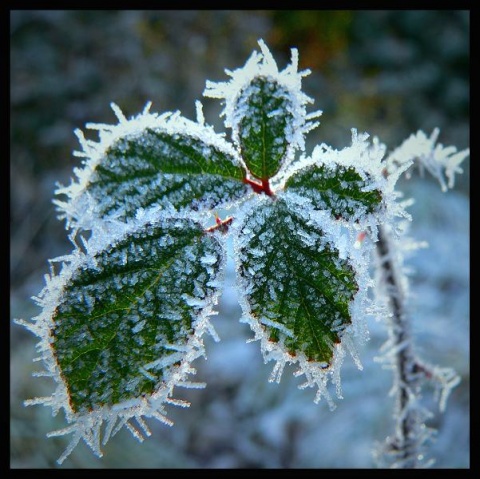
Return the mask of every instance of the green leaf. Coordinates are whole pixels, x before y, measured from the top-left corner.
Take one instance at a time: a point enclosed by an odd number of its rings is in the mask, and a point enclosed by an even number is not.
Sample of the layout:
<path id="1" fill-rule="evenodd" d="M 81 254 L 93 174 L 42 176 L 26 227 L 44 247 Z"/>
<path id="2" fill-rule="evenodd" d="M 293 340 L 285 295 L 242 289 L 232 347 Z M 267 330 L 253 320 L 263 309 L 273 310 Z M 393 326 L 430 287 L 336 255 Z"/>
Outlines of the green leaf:
<path id="1" fill-rule="evenodd" d="M 274 80 L 263 76 L 257 76 L 242 91 L 237 100 L 237 116 L 241 118 L 238 124 L 238 135 L 235 139 L 239 144 L 242 156 L 248 169 L 253 176 L 260 179 L 268 179 L 276 174 L 284 161 L 290 144 L 289 137 L 292 133 L 293 110 L 290 92 Z"/>
<path id="2" fill-rule="evenodd" d="M 313 165 L 298 171 L 287 180 L 285 188 L 311 200 L 314 208 L 320 210 L 329 210 L 335 218 L 356 219 L 366 214 L 374 213 L 382 202 L 382 193 L 377 189 L 372 189 L 372 184 L 368 179 L 364 179 L 355 168 L 336 165 L 330 167 L 325 165 Z"/>
<path id="3" fill-rule="evenodd" d="M 85 413 L 105 405 L 110 406 L 157 391 L 170 368 L 181 363 L 189 340 L 195 332 L 195 320 L 207 311 L 217 290 L 215 284 L 222 262 L 223 255 L 221 246 L 215 236 L 206 234 L 199 224 L 183 219 L 167 219 L 160 225 L 148 225 L 140 231 L 128 234 L 121 240 L 79 266 L 65 285 L 53 317 L 53 350 L 68 391 L 70 406 L 75 413 Z"/>
<path id="4" fill-rule="evenodd" d="M 247 313 L 261 324 L 269 341 L 277 343 L 293 356 L 303 353 L 309 361 L 331 364 L 333 357 L 333 345 L 341 341 L 341 333 L 351 322 L 349 305 L 358 289 L 354 270 L 347 260 L 340 258 L 337 250 L 327 240 L 324 232 L 301 215 L 283 199 L 277 197 L 276 201 L 266 201 L 248 214 L 239 234 L 239 262 L 238 271 L 245 290 L 245 298 L 248 309 Z"/>
<path id="5" fill-rule="evenodd" d="M 148 128 L 138 135 L 134 135 L 119 139 L 110 146 L 96 168 L 90 180 L 88 191 L 98 203 L 99 213 L 102 217 L 113 212 L 118 216 L 128 219 L 135 216 L 138 209 L 156 205 L 167 207 L 171 205 L 178 210 L 189 207 L 195 210 L 219 207 L 244 196 L 250 191 L 242 181 L 247 174 L 230 151 L 184 133 L 174 133 Z"/>

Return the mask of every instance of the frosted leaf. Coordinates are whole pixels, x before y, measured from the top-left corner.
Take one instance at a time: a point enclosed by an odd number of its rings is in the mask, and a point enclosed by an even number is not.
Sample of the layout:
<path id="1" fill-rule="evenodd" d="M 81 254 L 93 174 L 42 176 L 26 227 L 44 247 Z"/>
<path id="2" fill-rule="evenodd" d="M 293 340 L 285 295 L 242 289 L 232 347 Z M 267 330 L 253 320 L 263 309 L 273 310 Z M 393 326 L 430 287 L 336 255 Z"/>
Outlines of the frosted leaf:
<path id="1" fill-rule="evenodd" d="M 406 164 L 410 165 L 416 162 L 421 172 L 425 169 L 435 178 L 439 181 L 443 192 L 454 186 L 455 174 L 464 172 L 460 166 L 464 159 L 469 156 L 470 152 L 468 148 L 458 152 L 455 146 L 449 146 L 445 147 L 441 144 L 436 144 L 439 134 L 439 129 L 435 128 L 429 138 L 422 130 L 413 134 L 398 147 L 390 153 L 386 161 L 386 166 L 389 173 L 395 172 L 399 168 Z"/>
<path id="2" fill-rule="evenodd" d="M 234 140 L 239 146 L 242 157 L 251 175 L 258 178 L 265 179 L 275 176 L 292 145 L 287 140 L 289 130 L 293 119 L 291 102 L 289 92 L 275 82 L 266 77 L 257 77 L 240 93 L 235 111 L 238 118 L 238 128 L 235 132 Z"/>
<path id="3" fill-rule="evenodd" d="M 87 128 L 99 130 L 100 139 L 98 143 L 85 140 L 82 132 L 77 131 L 83 150 L 80 155 L 86 157 L 84 168 L 75 170 L 77 180 L 67 187 L 59 186 L 55 194 L 67 196 L 67 200 L 55 199 L 61 218 L 67 218 L 67 227 L 78 227 L 86 229 L 94 229 L 100 219 L 107 217 L 123 221 L 134 217 L 139 210 L 156 206 L 162 209 L 182 210 L 188 207 L 194 210 L 206 210 L 227 205 L 250 192 L 243 182 L 246 172 L 239 162 L 238 155 L 232 146 L 205 124 L 197 104 L 197 112 L 201 123 L 192 122 L 178 113 L 152 114 L 147 111 L 129 120 L 122 116 L 118 125 L 103 125 L 88 124 Z"/>
<path id="4" fill-rule="evenodd" d="M 339 150 L 323 143 L 314 147 L 311 156 L 301 156 L 299 160 L 293 162 L 284 169 L 276 180 L 280 183 L 284 183 L 293 175 L 301 170 L 314 165 L 319 166 L 325 165 L 327 167 L 341 166 L 347 169 L 353 168 L 363 177 L 366 173 L 371 177 L 372 181 L 379 182 L 384 175 L 384 165 L 383 161 L 386 149 L 385 145 L 379 142 L 377 138 L 370 139 L 368 133 L 358 133 L 356 129 L 352 128 L 352 139 L 350 145 Z"/>
<path id="5" fill-rule="evenodd" d="M 314 209 L 329 210 L 333 217 L 353 221 L 360 219 L 366 215 L 372 213 L 380 208 L 382 199 L 381 191 L 372 187 L 372 182 L 367 174 L 360 172 L 353 167 L 318 165 L 313 165 L 300 170 L 289 178 L 285 185 L 287 189 L 311 200 Z"/>
<path id="6" fill-rule="evenodd" d="M 292 195 L 280 195 L 274 201 L 270 198 L 260 199 L 252 204 L 235 233 L 236 244 L 237 278 L 240 300 L 243 312 L 243 321 L 247 322 L 255 333 L 255 340 L 260 340 L 265 361 L 275 360 L 277 364 L 272 378 L 277 381 L 285 363 L 296 363 L 300 366 L 298 374 L 305 374 L 307 380 L 304 386 L 318 387 L 317 401 L 323 396 L 332 404 L 326 385 L 330 376 L 336 381 L 339 392 L 339 369 L 345 350 L 351 349 L 351 342 L 346 346 L 342 344 L 343 335 L 351 335 L 357 326 L 352 326 L 352 315 L 364 311 L 368 281 L 360 253 L 353 251 L 353 239 L 348 239 L 347 249 L 360 256 L 353 259 L 345 252 L 341 254 L 334 245 L 340 239 L 327 231 L 330 227 L 338 230 L 334 233 L 340 236 L 340 231 L 326 215 L 322 218 L 327 228 L 321 229 L 320 223 L 302 215 Z M 257 253 L 263 249 L 263 256 Z M 363 290 L 358 294 L 360 284 Z"/>
<path id="7" fill-rule="evenodd" d="M 207 82 L 204 96 L 222 99 L 226 102 L 222 114 L 225 118 L 225 126 L 232 129 L 232 137 L 235 144 L 239 146 L 244 161 L 253 176 L 263 179 L 269 178 L 275 175 L 284 162 L 291 160 L 295 149 L 305 150 L 305 134 L 319 124 L 311 119 L 320 116 L 321 111 L 306 114 L 306 105 L 314 101 L 301 91 L 301 78 L 311 73 L 307 71 L 298 72 L 298 51 L 292 48 L 292 61 L 283 71 L 279 71 L 274 59 L 263 40 L 258 41 L 262 53 L 254 51 L 243 68 L 226 72 L 232 79 L 227 82 Z"/>
<path id="8" fill-rule="evenodd" d="M 125 234 L 88 245 L 89 254 L 77 250 L 63 262 L 61 274 L 47 278 L 47 284 L 41 294 L 44 307 L 42 313 L 30 322 L 18 321 L 40 337 L 38 347 L 47 371 L 57 382 L 57 388 L 51 397 L 39 398 L 36 403 L 49 405 L 56 411 L 63 409 L 71 426 L 55 434 L 73 433 L 72 443 L 60 460 L 66 457 L 81 437 L 99 456 L 99 429 L 103 421 L 113 425 L 120 417 L 128 428 L 128 419 L 135 417 L 142 426 L 142 417 L 154 417 L 168 423 L 163 406 L 171 401 L 174 386 L 189 386 L 188 376 L 196 372 L 191 366 L 192 360 L 205 355 L 202 335 L 212 330 L 208 317 L 217 302 L 220 289 L 211 285 L 219 283 L 225 261 L 223 247 L 214 234 L 206 234 L 202 226 L 187 219 L 164 219 L 159 223 L 147 223 Z M 89 255 L 95 257 L 95 266 L 90 262 Z M 142 433 L 134 428 L 135 436 Z"/>
<path id="9" fill-rule="evenodd" d="M 311 156 L 302 156 L 295 162 L 281 171 L 272 184 L 272 190 L 277 191 L 284 189 L 297 193 L 308 203 L 307 208 L 330 210 L 335 218 L 343 219 L 351 225 L 356 224 L 362 231 L 366 231 L 375 241 L 379 224 L 395 222 L 400 218 L 412 220 L 407 212 L 408 202 L 398 202 L 402 194 L 395 189 L 398 178 L 411 164 L 403 165 L 390 175 L 386 175 L 385 155 L 386 147 L 375 137 L 370 140 L 368 133 L 358 133 L 356 129 L 352 129 L 352 141 L 350 146 L 337 150 L 325 144 L 317 145 L 313 150 Z"/>

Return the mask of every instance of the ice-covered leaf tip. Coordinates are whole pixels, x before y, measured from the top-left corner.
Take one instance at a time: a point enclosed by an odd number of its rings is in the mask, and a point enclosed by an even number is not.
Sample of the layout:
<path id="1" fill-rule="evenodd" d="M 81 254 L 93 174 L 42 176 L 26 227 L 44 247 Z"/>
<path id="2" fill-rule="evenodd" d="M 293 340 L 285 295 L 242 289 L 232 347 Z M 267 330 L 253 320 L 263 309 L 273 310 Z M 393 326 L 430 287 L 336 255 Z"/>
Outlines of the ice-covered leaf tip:
<path id="1" fill-rule="evenodd" d="M 251 176 L 265 181 L 274 176 L 280 169 L 291 161 L 296 150 L 305 148 L 305 134 L 317 126 L 318 122 L 311 120 L 321 115 L 321 110 L 307 114 L 306 105 L 314 101 L 301 91 L 301 78 L 311 73 L 307 70 L 298 72 L 298 50 L 292 49 L 292 61 L 283 71 L 279 71 L 276 62 L 264 42 L 259 40 L 261 52 L 253 52 L 245 66 L 234 71 L 225 70 L 231 78 L 228 82 L 217 82 L 207 81 L 204 96 L 221 99 L 225 104 L 221 115 L 225 117 L 225 126 L 232 130 L 232 140 L 239 150 L 242 158 Z"/>
<path id="2" fill-rule="evenodd" d="M 326 367 L 332 363 L 334 344 L 340 343 L 340 334 L 351 321 L 349 304 L 358 288 L 354 271 L 347 259 L 341 259 L 337 250 L 330 244 L 320 227 L 302 216 L 294 202 L 288 202 L 282 197 L 274 201 L 264 202 L 247 215 L 240 231 L 239 239 L 239 273 L 243 281 L 248 287 L 247 299 L 251 316 L 260 319 L 268 335 L 268 341 L 281 344 L 293 357 L 302 354 L 309 361 L 321 363 Z"/>
<path id="3" fill-rule="evenodd" d="M 390 192 L 382 171 L 383 148 L 369 143 L 366 135 L 353 134 L 352 145 L 338 152 L 322 144 L 305 156 L 305 135 L 319 123 L 313 120 L 322 112 L 307 113 L 306 105 L 314 101 L 301 91 L 301 80 L 309 71 L 298 72 L 298 52 L 293 48 L 291 63 L 281 72 L 263 40 L 259 41 L 261 52 L 254 52 L 243 67 L 229 73 L 229 82 L 207 82 L 205 96 L 224 100 L 225 126 L 231 129 L 232 143 L 204 122 L 201 103 L 197 102 L 197 121 L 186 120 L 180 113 L 151 114 L 149 103 L 139 115 L 127 119 L 116 105 L 111 105 L 119 119 L 117 125 L 87 124 L 87 128 L 98 131 L 99 141 L 87 140 L 78 129 L 83 167 L 77 168 L 70 186 L 59 186 L 55 202 L 76 249 L 71 254 L 52 261 L 52 271 L 37 301 L 43 311 L 31 321 L 17 320 L 40 338 L 38 347 L 46 369 L 41 375 L 53 377 L 58 387 L 50 397 L 31 400 L 27 404 L 44 404 L 65 412 L 69 426 L 50 435 L 74 435 L 59 462 L 64 461 L 81 438 L 100 456 L 100 446 L 125 425 L 139 439 L 151 434 L 143 418 L 153 417 L 168 424 L 166 404 L 187 405 L 172 398 L 174 387 L 201 387 L 187 378 L 196 372 L 191 362 L 204 355 L 203 334 L 208 333 L 218 340 L 209 319 L 220 295 L 227 236 L 233 235 L 239 298 L 243 312 L 242 321 L 249 323 L 266 361 L 275 360 L 272 379 L 279 381 L 286 363 L 297 365 L 296 375 L 305 375 L 303 386 L 316 388 L 316 403 L 323 397 L 334 407 L 327 387 L 331 379 L 337 385 L 337 395 L 341 397 L 339 368 L 347 350 L 360 368 L 353 339 L 366 336 L 362 319 L 370 304 L 367 292 L 371 284 L 368 263 L 378 222 L 382 219 Z M 236 207 L 234 215 L 210 225 L 216 210 Z M 370 238 L 358 248 L 357 235 Z M 102 437 L 100 433 L 103 422 L 108 423 Z"/>

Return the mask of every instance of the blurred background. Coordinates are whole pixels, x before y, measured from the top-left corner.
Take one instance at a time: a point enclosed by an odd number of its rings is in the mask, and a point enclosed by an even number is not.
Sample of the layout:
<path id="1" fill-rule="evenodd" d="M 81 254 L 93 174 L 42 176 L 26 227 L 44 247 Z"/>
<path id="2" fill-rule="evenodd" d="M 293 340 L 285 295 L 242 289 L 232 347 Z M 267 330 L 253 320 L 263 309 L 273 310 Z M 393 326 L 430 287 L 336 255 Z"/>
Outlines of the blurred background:
<path id="1" fill-rule="evenodd" d="M 224 70 L 242 66 L 263 37 L 282 70 L 289 63 L 291 46 L 299 49 L 301 69 L 313 70 L 303 83 L 305 93 L 316 100 L 311 110 L 322 109 L 321 126 L 309 134 L 308 150 L 321 141 L 340 149 L 350 144 L 352 127 L 379 137 L 391 150 L 419 128 L 429 135 L 435 126 L 441 129 L 439 142 L 462 149 L 469 147 L 469 53 L 470 23 L 468 11 L 338 11 L 268 10 L 126 11 L 24 10 L 10 12 L 10 447 L 11 468 L 54 468 L 69 438 L 45 438 L 48 432 L 65 426 L 62 416 L 52 417 L 49 407 L 23 407 L 23 400 L 52 393 L 51 380 L 30 377 L 40 367 L 32 362 L 36 337 L 12 322 L 12 318 L 31 318 L 40 312 L 30 298 L 42 290 L 49 259 L 72 251 L 62 222 L 58 221 L 52 201 L 56 181 L 67 185 L 80 161 L 71 152 L 80 148 L 73 130 L 88 122 L 113 123 L 117 121 L 109 105 L 113 100 L 127 116 L 139 114 L 148 100 L 153 102 L 151 111 L 180 110 L 187 118 L 195 119 L 195 99 L 203 100 L 206 120 L 222 132 L 219 101 L 201 98 L 206 80 L 227 81 Z M 229 264 L 226 289 L 219 306 L 220 314 L 211 319 L 223 341 L 206 340 L 208 359 L 197 360 L 197 380 L 208 382 L 205 390 L 177 390 L 176 396 L 193 402 L 189 409 L 170 408 L 173 428 L 149 421 L 153 434 L 141 445 L 124 429 L 104 449 L 104 459 L 97 459 L 84 444 L 79 445 L 61 467 L 80 468 L 375 468 L 371 449 L 392 432 L 391 374 L 374 361 L 388 335 L 384 324 L 369 320 L 370 341 L 359 349 L 364 369 L 360 372 L 348 357 L 342 370 L 343 400 L 337 400 L 337 410 L 330 412 L 325 402 L 313 404 L 314 391 L 297 389 L 302 380 L 292 377 L 292 369 L 287 369 L 280 385 L 268 383 L 272 362 L 264 366 L 257 343 L 245 343 L 252 335 L 247 325 L 239 323 L 240 312 L 233 287 L 233 265 Z M 424 395 L 425 405 L 435 413 L 428 425 L 439 430 L 429 452 L 437 468 L 466 468 L 470 467 L 469 232 L 469 159 L 465 161 L 454 190 L 444 194 L 434 179 L 416 176 L 398 186 L 417 202 L 409 209 L 414 218 L 410 235 L 431 245 L 410 257 L 412 290 L 411 315 L 418 353 L 428 362 L 454 368 L 463 380 L 452 392 L 445 414 L 439 414 L 428 387 Z"/>

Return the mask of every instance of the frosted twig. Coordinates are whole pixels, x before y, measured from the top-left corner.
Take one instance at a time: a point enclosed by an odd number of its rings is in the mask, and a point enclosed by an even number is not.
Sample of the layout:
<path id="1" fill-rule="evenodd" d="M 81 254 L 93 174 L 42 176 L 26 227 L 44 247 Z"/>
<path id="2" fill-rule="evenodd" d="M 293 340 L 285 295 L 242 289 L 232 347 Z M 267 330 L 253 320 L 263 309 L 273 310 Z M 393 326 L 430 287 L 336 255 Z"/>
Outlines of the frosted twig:
<path id="1" fill-rule="evenodd" d="M 426 459 L 423 453 L 424 446 L 432 437 L 433 431 L 426 426 L 425 421 L 433 415 L 419 406 L 418 401 L 423 383 L 427 380 L 434 380 L 441 389 L 439 404 L 440 411 L 444 411 L 447 399 L 451 389 L 459 383 L 460 379 L 453 370 L 427 366 L 416 357 L 410 332 L 410 321 L 405 308 L 407 288 L 406 278 L 401 273 L 403 266 L 401 254 L 393 255 L 393 240 L 383 225 L 379 230 L 379 236 L 377 247 L 381 280 L 391 313 L 388 320 L 389 338 L 383 350 L 383 360 L 392 366 L 394 377 L 392 392 L 396 397 L 394 418 L 396 422 L 394 436 L 387 438 L 383 447 L 377 453 L 377 460 L 384 461 L 389 458 L 391 462 L 390 468 L 410 468 L 429 467 L 434 461 Z"/>

